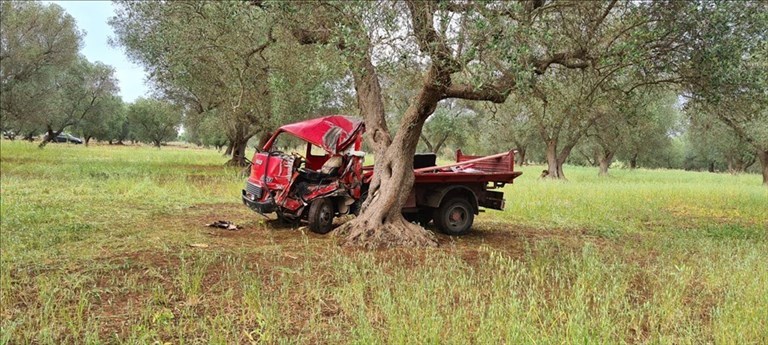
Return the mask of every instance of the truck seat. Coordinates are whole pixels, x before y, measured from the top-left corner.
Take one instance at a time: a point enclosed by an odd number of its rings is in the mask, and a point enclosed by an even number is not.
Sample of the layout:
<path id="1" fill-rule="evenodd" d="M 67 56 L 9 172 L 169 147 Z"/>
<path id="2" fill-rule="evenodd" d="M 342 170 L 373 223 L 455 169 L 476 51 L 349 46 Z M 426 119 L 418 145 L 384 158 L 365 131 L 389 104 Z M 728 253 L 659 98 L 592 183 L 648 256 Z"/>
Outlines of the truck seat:
<path id="1" fill-rule="evenodd" d="M 436 153 L 415 153 L 413 160 L 413 168 L 416 169 L 436 166 Z"/>

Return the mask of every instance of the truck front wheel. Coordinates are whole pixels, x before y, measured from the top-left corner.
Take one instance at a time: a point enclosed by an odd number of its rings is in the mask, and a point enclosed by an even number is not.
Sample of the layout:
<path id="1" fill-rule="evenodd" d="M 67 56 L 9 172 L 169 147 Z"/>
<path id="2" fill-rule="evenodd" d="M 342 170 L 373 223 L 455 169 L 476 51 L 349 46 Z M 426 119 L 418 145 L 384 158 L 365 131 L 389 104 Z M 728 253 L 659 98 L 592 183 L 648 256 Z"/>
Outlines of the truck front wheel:
<path id="1" fill-rule="evenodd" d="M 333 203 L 327 198 L 320 198 L 313 201 L 310 205 L 308 216 L 309 229 L 313 232 L 321 234 L 326 234 L 332 229 L 334 214 L 334 210 Z"/>
<path id="2" fill-rule="evenodd" d="M 440 207 L 435 210 L 433 216 L 435 224 L 443 233 L 450 235 L 463 235 L 469 232 L 474 220 L 474 214 L 472 205 L 466 200 L 462 198 L 452 198 L 441 203 Z"/>

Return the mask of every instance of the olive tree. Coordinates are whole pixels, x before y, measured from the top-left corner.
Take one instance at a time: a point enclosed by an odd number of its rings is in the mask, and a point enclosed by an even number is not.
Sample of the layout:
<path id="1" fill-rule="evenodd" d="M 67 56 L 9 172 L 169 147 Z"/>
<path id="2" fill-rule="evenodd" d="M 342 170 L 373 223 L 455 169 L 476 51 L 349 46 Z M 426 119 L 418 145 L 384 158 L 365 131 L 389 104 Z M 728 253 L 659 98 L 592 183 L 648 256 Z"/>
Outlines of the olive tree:
<path id="1" fill-rule="evenodd" d="M 182 118 L 182 112 L 179 107 L 167 101 L 156 99 L 148 99 L 140 98 L 128 106 L 127 115 L 128 120 L 132 127 L 136 136 L 139 140 L 151 143 L 156 147 L 160 148 L 162 143 L 175 139 L 177 137 Z"/>
<path id="2" fill-rule="evenodd" d="M 78 58 L 77 52 L 80 47 L 82 34 L 78 31 L 73 17 L 67 14 L 59 5 L 28 1 L 1 1 L 0 6 L 0 121 L 5 129 L 12 129 L 24 134 L 36 132 L 41 129 L 41 118 L 55 110 L 53 106 L 58 88 L 54 81 L 56 77 L 65 73 Z"/>
<path id="3" fill-rule="evenodd" d="M 686 78 L 690 100 L 685 106 L 695 115 L 714 116 L 733 131 L 736 136 L 754 149 L 761 164 L 763 184 L 768 187 L 768 2 L 724 2 L 722 3 L 705 3 L 700 7 L 701 25 L 696 32 L 694 49 L 692 49 L 689 69 Z"/>
<path id="4" fill-rule="evenodd" d="M 376 163 L 368 197 L 364 204 L 362 214 L 339 229 L 347 244 L 371 246 L 388 245 L 435 245 L 436 241 L 429 233 L 405 220 L 400 213 L 413 183 L 412 159 L 425 122 L 442 100 L 452 98 L 503 103 L 511 92 L 531 88 L 537 76 L 546 73 L 553 66 L 569 69 L 601 68 L 606 75 L 622 66 L 639 63 L 643 60 L 657 62 L 677 47 L 674 42 L 678 36 L 665 26 L 674 21 L 671 14 L 685 5 L 627 2 L 561 2 L 529 1 L 506 2 L 402 1 L 382 1 L 375 4 L 346 2 L 282 3 L 254 1 L 255 6 L 274 9 L 282 14 L 284 24 L 302 44 L 334 46 L 344 58 L 353 77 L 360 112 L 365 120 L 368 140 L 375 152 Z M 392 135 L 387 125 L 382 88 L 379 77 L 391 66 L 399 66 L 420 77 L 416 90 Z"/>

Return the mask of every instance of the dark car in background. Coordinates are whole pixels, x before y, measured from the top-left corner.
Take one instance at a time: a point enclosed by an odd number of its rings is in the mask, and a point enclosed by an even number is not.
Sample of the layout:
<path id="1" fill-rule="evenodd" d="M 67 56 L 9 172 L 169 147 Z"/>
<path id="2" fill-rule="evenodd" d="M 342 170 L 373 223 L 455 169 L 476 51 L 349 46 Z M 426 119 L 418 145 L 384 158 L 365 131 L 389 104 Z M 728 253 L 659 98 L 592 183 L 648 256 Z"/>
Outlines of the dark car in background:
<path id="1" fill-rule="evenodd" d="M 57 136 L 51 140 L 51 142 L 58 143 L 66 143 L 83 144 L 83 140 L 70 134 L 66 133 L 62 133 Z M 45 139 L 47 136 L 43 138 Z"/>

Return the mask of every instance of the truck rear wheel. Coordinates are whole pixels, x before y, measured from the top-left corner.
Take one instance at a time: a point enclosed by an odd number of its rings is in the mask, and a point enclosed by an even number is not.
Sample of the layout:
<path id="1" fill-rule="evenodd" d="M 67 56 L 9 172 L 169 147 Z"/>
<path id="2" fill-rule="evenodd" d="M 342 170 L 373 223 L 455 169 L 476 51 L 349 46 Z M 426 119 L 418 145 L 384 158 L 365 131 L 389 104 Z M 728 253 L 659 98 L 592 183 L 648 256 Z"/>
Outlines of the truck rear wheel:
<path id="1" fill-rule="evenodd" d="M 474 211 L 472 205 L 466 200 L 462 198 L 451 198 L 441 203 L 440 207 L 435 210 L 433 216 L 435 224 L 440 231 L 449 235 L 463 235 L 469 232 L 473 223 L 474 217 Z"/>
<path id="2" fill-rule="evenodd" d="M 320 198 L 313 201 L 312 202 L 309 209 L 308 218 L 309 227 L 310 231 L 321 234 L 329 233 L 332 228 L 334 215 L 335 215 L 333 204 L 328 198 Z"/>

